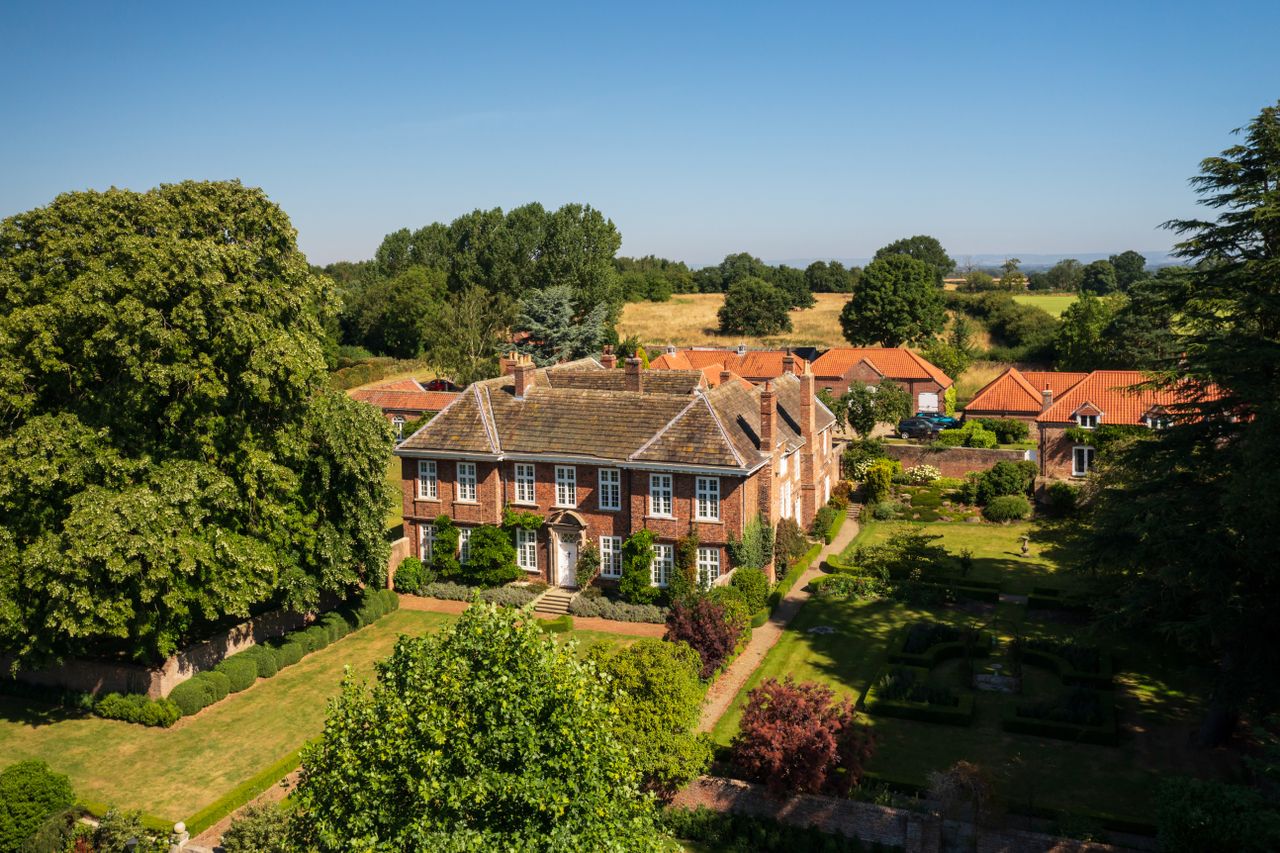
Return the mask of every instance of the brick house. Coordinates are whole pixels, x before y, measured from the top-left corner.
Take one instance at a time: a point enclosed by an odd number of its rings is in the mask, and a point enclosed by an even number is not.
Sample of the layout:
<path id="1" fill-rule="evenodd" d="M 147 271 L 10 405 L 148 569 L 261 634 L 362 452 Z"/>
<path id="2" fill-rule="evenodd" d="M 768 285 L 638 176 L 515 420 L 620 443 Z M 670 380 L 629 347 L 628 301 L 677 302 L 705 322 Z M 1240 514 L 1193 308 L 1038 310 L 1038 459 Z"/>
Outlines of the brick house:
<path id="1" fill-rule="evenodd" d="M 752 383 L 761 383 L 776 379 L 786 373 L 801 375 L 809 365 L 807 361 L 799 356 L 784 350 L 750 350 L 741 345 L 734 349 L 695 347 L 678 349 L 669 345 L 664 352 L 650 362 L 650 369 L 667 370 L 702 370 L 708 377 L 712 386 L 716 385 L 715 376 L 726 370 Z"/>
<path id="2" fill-rule="evenodd" d="M 819 388 L 824 388 L 837 397 L 847 392 L 854 379 L 873 386 L 887 380 L 891 381 L 903 388 L 911 398 L 914 411 L 943 411 L 945 391 L 953 385 L 953 381 L 937 367 L 922 357 L 906 348 L 859 348 L 839 347 L 828 350 L 814 361 L 811 368 Z"/>
<path id="3" fill-rule="evenodd" d="M 395 430 L 397 440 L 402 439 L 404 425 L 425 415 L 439 413 L 458 396 L 458 392 L 446 391 L 428 391 L 415 379 L 410 378 L 381 383 L 352 390 L 348 392 L 351 397 L 379 408 Z"/>
<path id="4" fill-rule="evenodd" d="M 599 547 L 602 580 L 620 577 L 622 543 L 634 532 L 647 528 L 656 534 L 652 583 L 665 586 L 673 568 L 675 541 L 695 531 L 699 541 L 697 560 L 700 578 L 713 583 L 730 572 L 726 545 L 759 513 L 774 523 L 788 516 L 807 528 L 839 477 L 839 451 L 833 441 L 834 418 L 815 396 L 813 375 L 789 373 L 761 386 L 727 380 L 710 388 L 701 370 L 642 370 L 638 358 L 627 359 L 625 370 L 616 370 L 614 357 L 608 353 L 599 361 L 588 359 L 540 369 L 519 356 L 505 358 L 503 377 L 478 382 L 395 449 L 401 458 L 404 529 L 416 556 L 427 558 L 433 543 L 432 519 L 447 514 L 462 530 L 461 555 L 465 560 L 469 527 L 501 524 L 504 507 L 537 513 L 546 520 L 538 531 L 516 530 L 517 562 L 530 578 L 569 588 L 577 585 L 576 566 L 581 547 L 589 543 Z"/>
<path id="5" fill-rule="evenodd" d="M 1189 395 L 1166 389 L 1132 389 L 1150 377 L 1140 371 L 1098 370 L 1073 383 L 1061 396 L 1056 396 L 1048 382 L 1042 391 L 1041 400 L 1042 411 L 1034 418 L 1038 433 L 1038 452 L 1041 476 L 1051 478 L 1085 477 L 1094 465 L 1094 447 L 1071 440 L 1067 433 L 1070 428 L 1095 429 L 1101 425 L 1114 424 L 1162 428 L 1170 422 L 1172 409 L 1194 402 Z"/>
<path id="6" fill-rule="evenodd" d="M 1033 425 L 1045 407 L 1044 403 L 1046 392 L 1049 399 L 1061 399 L 1064 394 L 1090 374 L 1083 372 L 1022 371 L 1011 366 L 981 389 L 964 407 L 965 417 L 1013 418 Z"/>

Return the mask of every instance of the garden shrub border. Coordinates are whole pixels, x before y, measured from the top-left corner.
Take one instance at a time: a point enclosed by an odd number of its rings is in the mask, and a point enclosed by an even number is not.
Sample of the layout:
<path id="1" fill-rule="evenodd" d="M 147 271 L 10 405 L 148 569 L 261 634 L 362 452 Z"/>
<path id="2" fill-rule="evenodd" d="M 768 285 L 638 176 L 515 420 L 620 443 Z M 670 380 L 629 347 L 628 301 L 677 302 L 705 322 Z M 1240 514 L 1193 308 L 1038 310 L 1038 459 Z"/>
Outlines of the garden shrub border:
<path id="1" fill-rule="evenodd" d="M 1066 685 L 1077 685 L 1097 689 L 1106 689 L 1112 686 L 1114 670 L 1111 652 L 1099 649 L 1099 671 L 1095 673 L 1076 669 L 1065 659 L 1053 653 L 1038 649 L 1022 648 L 1022 663 L 1052 670 Z"/>
<path id="2" fill-rule="evenodd" d="M 770 614 L 774 611 L 795 585 L 824 547 L 823 543 L 816 543 L 796 561 L 791 566 L 777 583 L 776 587 L 768 598 L 767 609 Z"/>
<path id="3" fill-rule="evenodd" d="M 184 821 L 187 830 L 193 838 L 276 784 L 301 764 L 301 753 L 311 741 L 250 777 Z M 164 828 L 171 831 L 173 824 L 168 824 Z"/>
<path id="4" fill-rule="evenodd" d="M 935 644 L 922 653 L 908 653 L 903 650 L 912 624 L 908 624 L 900 628 L 889 648 L 887 658 L 890 663 L 897 663 L 929 669 L 951 658 L 963 656 L 966 648 L 964 641 L 954 641 Z M 972 648 L 973 658 L 984 658 L 989 656 L 993 637 L 989 632 L 979 631 L 977 641 Z"/>
<path id="5" fill-rule="evenodd" d="M 964 693 L 955 694 L 960 703 L 956 706 L 937 706 L 924 702 L 882 699 L 877 696 L 877 687 L 889 669 L 885 668 L 874 678 L 861 700 L 861 705 L 869 714 L 963 727 L 969 727 L 972 723 L 974 711 L 974 701 L 972 695 Z M 918 670 L 927 677 L 930 668 L 907 664 L 909 668 Z"/>
<path id="6" fill-rule="evenodd" d="M 1098 725 L 1089 725 L 1019 716 L 1017 712 L 1017 701 L 1011 701 L 1005 705 L 1001 726 L 1003 731 L 1020 734 L 1026 734 L 1080 743 L 1116 747 L 1120 740 L 1113 697 L 1107 691 L 1094 691 L 1099 694 L 1105 722 Z"/>

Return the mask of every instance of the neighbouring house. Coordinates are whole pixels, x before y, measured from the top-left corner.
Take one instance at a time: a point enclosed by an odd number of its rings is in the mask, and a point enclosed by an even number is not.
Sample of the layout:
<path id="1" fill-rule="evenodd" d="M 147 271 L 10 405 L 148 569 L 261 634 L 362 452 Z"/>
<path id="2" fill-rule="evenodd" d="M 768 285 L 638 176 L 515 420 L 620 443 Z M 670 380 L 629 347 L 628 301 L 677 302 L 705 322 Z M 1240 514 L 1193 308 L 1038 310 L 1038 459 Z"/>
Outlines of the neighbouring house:
<path id="1" fill-rule="evenodd" d="M 409 378 L 390 381 L 354 389 L 348 392 L 353 399 L 368 403 L 380 409 L 394 428 L 397 441 L 403 439 L 405 425 L 426 415 L 433 415 L 443 410 L 458 396 L 458 392 L 429 390 L 416 379 Z"/>
<path id="2" fill-rule="evenodd" d="M 909 394 L 915 411 L 936 412 L 945 410 L 945 393 L 954 383 L 943 371 L 916 353 L 906 348 L 861 348 L 839 347 L 828 350 L 813 362 L 812 369 L 818 385 L 837 397 L 847 392 L 854 380 L 875 386 L 886 380 L 896 383 Z"/>
<path id="3" fill-rule="evenodd" d="M 1100 370 L 1085 375 L 1059 396 L 1052 390 L 1053 380 L 1042 379 L 1041 411 L 1034 420 L 1038 429 L 1038 451 L 1041 477 L 1054 478 L 1085 477 L 1095 465 L 1095 448 L 1087 443 L 1075 440 L 1070 433 L 1072 429 L 1092 430 L 1104 425 L 1128 425 L 1158 429 L 1169 425 L 1172 411 L 1194 401 L 1187 395 L 1171 389 L 1134 389 L 1150 377 L 1140 371 Z"/>
<path id="4" fill-rule="evenodd" d="M 710 377 L 726 370 L 752 383 L 761 383 L 776 379 L 786 373 L 801 375 L 810 364 L 805 359 L 786 350 L 750 350 L 741 345 L 734 349 L 701 347 L 679 348 L 668 346 L 662 354 L 651 360 L 649 368 L 660 370 L 702 370 Z"/>
<path id="5" fill-rule="evenodd" d="M 1044 409 L 1045 393 L 1049 399 L 1059 399 L 1069 390 L 1090 375 L 1085 372 L 1022 371 L 1014 367 L 1010 367 L 982 388 L 964 407 L 964 417 L 1012 418 L 1033 424 Z"/>
<path id="6" fill-rule="evenodd" d="M 642 370 L 638 358 L 627 359 L 623 370 L 612 369 L 616 357 L 607 352 L 599 361 L 590 358 L 541 369 L 515 353 L 503 360 L 504 376 L 474 383 L 433 419 L 395 449 L 402 459 L 404 528 L 418 557 L 429 560 L 434 543 L 433 519 L 446 514 L 461 528 L 460 559 L 466 561 L 470 530 L 481 524 L 500 525 L 507 507 L 544 516 L 538 530 L 514 529 L 518 565 L 531 578 L 566 587 L 577 587 L 576 566 L 582 548 L 590 543 L 599 549 L 602 580 L 616 580 L 621 574 L 623 541 L 642 528 L 657 534 L 651 583 L 665 587 L 674 568 L 676 540 L 696 532 L 699 580 L 713 584 L 731 572 L 727 544 L 759 515 L 774 523 L 790 517 L 806 528 L 838 482 L 840 453 L 833 436 L 834 416 L 816 397 L 813 374 L 789 372 L 762 386 L 726 379 L 711 388 L 702 370 Z"/>

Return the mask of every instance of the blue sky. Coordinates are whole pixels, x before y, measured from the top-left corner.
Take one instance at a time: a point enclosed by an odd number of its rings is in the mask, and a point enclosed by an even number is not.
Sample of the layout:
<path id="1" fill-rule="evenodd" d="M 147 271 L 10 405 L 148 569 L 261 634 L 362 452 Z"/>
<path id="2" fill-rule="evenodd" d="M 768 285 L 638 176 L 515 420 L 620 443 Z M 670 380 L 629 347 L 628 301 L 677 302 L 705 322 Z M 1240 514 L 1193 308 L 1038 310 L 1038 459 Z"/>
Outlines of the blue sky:
<path id="1" fill-rule="evenodd" d="M 1168 248 L 1171 238 L 1156 225 L 1195 210 L 1186 182 L 1200 159 L 1232 143 L 1228 132 L 1280 97 L 1280 2 L 1244 3 L 908 3 L 762 4 L 753 3 L 429 4 L 9 4 L 0 27 L 0 163 L 0 216 L 42 205 L 64 190 L 121 186 L 139 189 L 186 178 L 234 178 L 262 187 L 292 216 L 304 252 L 316 263 L 369 257 L 387 231 L 451 218 L 476 207 L 581 201 L 601 209 L 619 225 L 625 254 L 655 253 L 701 265 L 742 249 L 771 260 L 866 256 L 891 239 L 917 233 L 937 235 L 954 255 L 1013 252 L 1062 253 Z"/>

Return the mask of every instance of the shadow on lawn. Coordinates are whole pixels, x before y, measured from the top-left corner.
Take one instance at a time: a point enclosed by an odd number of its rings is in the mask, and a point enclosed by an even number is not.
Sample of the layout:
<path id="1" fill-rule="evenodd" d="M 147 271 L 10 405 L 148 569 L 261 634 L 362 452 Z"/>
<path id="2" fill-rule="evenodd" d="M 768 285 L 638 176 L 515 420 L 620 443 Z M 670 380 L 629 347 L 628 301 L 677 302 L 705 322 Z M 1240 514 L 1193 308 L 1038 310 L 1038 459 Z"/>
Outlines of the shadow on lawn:
<path id="1" fill-rule="evenodd" d="M 0 694 L 0 722 L 8 722 L 33 727 L 50 725 L 69 720 L 83 718 L 89 716 L 88 712 L 80 709 L 42 702 L 34 699 Z"/>

